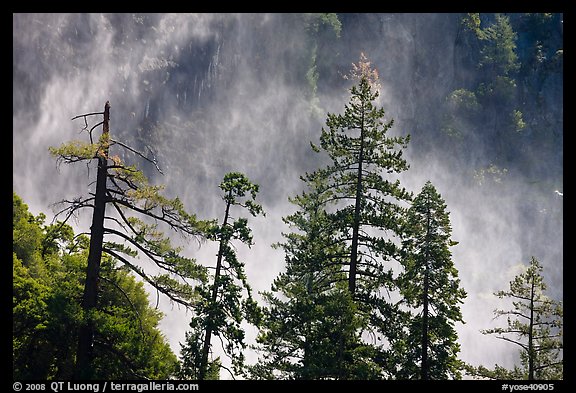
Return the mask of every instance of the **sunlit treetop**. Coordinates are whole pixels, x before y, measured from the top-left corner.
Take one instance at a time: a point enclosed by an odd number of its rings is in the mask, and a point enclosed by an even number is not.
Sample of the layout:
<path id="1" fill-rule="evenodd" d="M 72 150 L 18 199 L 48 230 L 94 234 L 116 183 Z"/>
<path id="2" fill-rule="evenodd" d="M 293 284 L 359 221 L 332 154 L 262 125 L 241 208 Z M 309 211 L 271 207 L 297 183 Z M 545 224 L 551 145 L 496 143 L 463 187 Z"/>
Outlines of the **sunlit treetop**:
<path id="1" fill-rule="evenodd" d="M 359 81 L 365 78 L 368 82 L 372 90 L 376 92 L 379 92 L 381 88 L 381 85 L 379 81 L 379 76 L 378 71 L 374 68 L 373 70 L 371 63 L 362 51 L 358 63 L 352 63 L 352 68 L 348 74 L 344 75 L 344 79 L 349 80 L 355 81 Z"/>

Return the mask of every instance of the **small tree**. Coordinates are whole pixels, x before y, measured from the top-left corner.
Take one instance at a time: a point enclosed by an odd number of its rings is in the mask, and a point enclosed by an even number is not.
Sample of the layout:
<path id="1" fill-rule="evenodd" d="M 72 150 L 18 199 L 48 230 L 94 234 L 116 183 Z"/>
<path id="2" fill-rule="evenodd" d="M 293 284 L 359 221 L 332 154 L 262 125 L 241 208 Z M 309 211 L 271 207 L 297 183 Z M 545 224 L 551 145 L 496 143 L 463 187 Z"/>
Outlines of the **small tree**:
<path id="1" fill-rule="evenodd" d="M 231 358 L 236 372 L 242 372 L 244 357 L 242 350 L 246 348 L 244 341 L 244 332 L 240 324 L 244 321 L 258 324 L 260 310 L 251 295 L 251 289 L 244 270 L 244 263 L 238 260 L 232 241 L 237 240 L 249 246 L 253 245 L 251 232 L 246 218 L 233 218 L 231 209 L 236 206 L 245 208 L 253 216 L 264 214 L 261 206 L 254 202 L 260 186 L 250 182 L 244 174 L 233 172 L 225 175 L 219 187 L 225 194 L 221 197 L 225 203 L 225 210 L 222 224 L 213 226 L 208 232 L 210 239 L 217 241 L 219 245 L 214 275 L 212 283 L 199 289 L 202 299 L 195 307 L 196 314 L 190 322 L 191 331 L 186 334 L 186 344 L 182 346 L 183 366 L 181 371 L 182 377 L 202 380 L 217 377 L 220 368 L 224 367 L 218 359 L 214 362 L 209 362 L 212 334 L 227 342 L 222 342 L 224 352 Z M 241 293 L 246 291 L 246 297 Z"/>
<path id="2" fill-rule="evenodd" d="M 157 227 L 161 223 L 184 236 L 202 237 L 209 225 L 186 212 L 179 198 L 169 199 L 161 195 L 162 186 L 151 185 L 143 173 L 134 166 L 126 164 L 118 155 L 110 156 L 109 150 L 117 146 L 135 154 L 158 167 L 155 157 L 151 158 L 119 141 L 110 137 L 110 105 L 107 101 L 103 112 L 89 113 L 77 116 L 72 119 L 84 118 L 84 129 L 89 134 L 90 142 L 73 141 L 58 148 L 50 148 L 50 152 L 57 157 L 58 162 L 71 163 L 96 161 L 98 166 L 96 177 L 95 192 L 89 197 L 82 196 L 71 200 L 64 200 L 59 203 L 67 206 L 55 215 L 66 214 L 63 224 L 73 215 L 85 208 L 93 209 L 88 261 L 82 306 L 85 321 L 79 329 L 75 377 L 81 379 L 93 378 L 92 357 L 97 329 L 93 315 L 98 299 L 102 253 L 106 253 L 120 261 L 157 290 L 173 301 L 190 308 L 197 296 L 193 288 L 187 280 L 206 280 L 206 270 L 192 259 L 181 256 L 181 248 L 173 247 L 170 241 Z M 140 252 L 160 270 L 160 274 L 154 275 L 139 267 L 136 258 Z M 94 143 L 92 132 L 99 125 L 103 126 L 102 136 Z M 87 118 L 102 115 L 103 120 L 90 128 Z M 112 206 L 115 215 L 107 215 L 106 206 Z M 105 237 L 121 241 L 105 241 Z"/>
<path id="3" fill-rule="evenodd" d="M 519 93 L 517 75 L 520 65 L 518 59 L 516 42 L 518 38 L 507 15 L 469 14 L 462 21 L 465 28 L 461 37 L 464 41 L 463 56 L 475 68 L 475 72 L 462 72 L 466 77 L 459 85 L 458 89 L 451 92 L 446 98 L 445 114 L 442 129 L 448 135 L 456 138 L 449 142 L 461 145 L 462 158 L 467 160 L 469 156 L 466 146 L 474 141 L 475 134 L 489 135 L 492 140 L 488 166 L 477 170 L 486 171 L 491 168 L 503 171 L 523 154 L 523 150 L 516 150 L 518 146 L 525 146 L 517 140 L 522 137 L 522 132 L 528 124 L 518 103 L 524 99 L 518 100 Z M 488 24 L 485 28 L 480 25 Z"/>
<path id="4" fill-rule="evenodd" d="M 563 362 L 562 358 L 563 340 L 563 310 L 562 303 L 549 298 L 544 294 L 547 288 L 542 275 L 543 268 L 537 259 L 532 257 L 529 266 L 512 280 L 508 291 L 498 291 L 493 294 L 501 299 L 507 298 L 512 300 L 512 309 L 508 310 L 495 309 L 495 318 L 502 316 L 507 316 L 507 326 L 490 329 L 482 330 L 482 334 L 495 334 L 497 338 L 520 346 L 521 366 L 515 366 L 513 370 L 508 370 L 496 364 L 494 370 L 490 370 L 483 366 L 476 367 L 468 366 L 468 372 L 476 376 L 493 379 L 526 379 L 530 380 L 551 379 L 563 379 Z"/>

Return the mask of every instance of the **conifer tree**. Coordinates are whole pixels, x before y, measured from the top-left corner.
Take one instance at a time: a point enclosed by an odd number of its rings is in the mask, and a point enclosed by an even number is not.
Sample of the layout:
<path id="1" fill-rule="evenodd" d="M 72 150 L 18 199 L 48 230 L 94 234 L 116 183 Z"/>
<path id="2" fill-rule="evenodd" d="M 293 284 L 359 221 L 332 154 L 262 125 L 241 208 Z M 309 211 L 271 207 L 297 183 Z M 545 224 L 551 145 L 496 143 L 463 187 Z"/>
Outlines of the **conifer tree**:
<path id="1" fill-rule="evenodd" d="M 460 348 L 454 326 L 454 322 L 463 322 L 459 305 L 466 296 L 466 292 L 461 288 L 457 270 L 453 263 L 450 248 L 458 243 L 451 239 L 451 225 L 445 202 L 429 180 L 414 199 L 408 212 L 405 227 L 403 270 L 399 280 L 403 302 L 410 307 L 406 337 L 401 337 L 398 343 L 402 348 L 398 350 L 399 378 L 408 379 L 441 379 L 460 378 L 462 365 L 457 356 Z"/>
<path id="2" fill-rule="evenodd" d="M 331 345 L 322 352 L 337 354 L 313 359 L 322 370 L 308 375 L 304 365 L 309 359 L 304 344 L 311 341 L 303 336 L 293 338 L 285 354 L 301 355 L 299 375 L 318 378 L 381 378 L 389 375 L 385 359 L 390 342 L 399 332 L 400 311 L 388 294 L 397 290 L 394 274 L 394 261 L 399 261 L 399 248 L 402 219 L 411 196 L 393 176 L 409 168 L 401 153 L 409 141 L 409 136 L 404 137 L 387 135 L 394 121 L 385 119 L 385 111 L 376 104 L 379 94 L 378 74 L 363 54 L 348 77 L 353 83 L 350 92 L 350 99 L 342 114 L 328 114 L 320 139 L 320 146 L 312 145 L 313 151 L 326 153 L 331 164 L 302 176 L 308 190 L 292 201 L 301 209 L 285 220 L 298 232 L 286 235 L 287 241 L 281 246 L 286 250 L 287 270 L 286 276 L 280 275 L 273 288 L 291 298 L 287 304 L 278 303 L 273 296 L 267 297 L 272 306 L 290 313 L 296 312 L 292 302 L 308 304 L 313 312 L 296 318 L 303 318 L 301 327 L 319 326 L 326 331 L 333 331 L 338 334 L 328 336 Z M 322 313 L 336 311 L 327 306 L 334 297 L 340 297 L 349 310 L 354 310 L 354 318 L 343 318 L 348 313 L 340 311 L 341 320 L 335 315 L 329 318 Z M 268 326 L 261 340 L 274 339 L 274 329 L 286 329 L 281 320 L 277 326 Z M 284 361 L 284 357 L 269 348 L 268 366 Z M 348 290 L 348 295 L 341 294 L 343 280 Z M 336 360 L 332 370 L 326 359 Z M 373 338 L 369 345 L 366 341 L 367 335 Z M 281 362 L 279 369 L 287 365 Z M 269 324 L 276 323 L 273 317 Z"/>
<path id="3" fill-rule="evenodd" d="M 170 239 L 159 229 L 159 223 L 186 237 L 204 238 L 210 223 L 199 220 L 185 211 L 183 203 L 178 198 L 170 199 L 160 194 L 163 187 L 150 184 L 143 172 L 133 165 L 129 165 L 118 155 L 110 155 L 110 148 L 118 147 L 151 163 L 160 171 L 155 156 L 146 155 L 111 137 L 110 126 L 110 103 L 106 102 L 103 112 L 88 113 L 74 117 L 84 119 L 84 130 L 88 133 L 90 142 L 74 141 L 49 149 L 60 163 L 97 162 L 95 191 L 89 195 L 59 202 L 66 207 L 55 215 L 66 214 L 63 224 L 72 216 L 86 208 L 93 209 L 88 260 L 82 305 L 84 320 L 79 329 L 77 359 L 75 367 L 75 379 L 91 379 L 94 375 L 93 361 L 94 343 L 98 330 L 93 314 L 98 305 L 101 263 L 104 253 L 121 262 L 158 291 L 174 302 L 191 307 L 198 297 L 190 281 L 202 282 L 206 277 L 206 270 L 192 259 L 181 255 L 181 248 L 172 246 Z M 139 253 L 155 265 L 159 274 L 154 274 L 139 266 L 137 258 Z M 91 126 L 87 123 L 89 117 L 103 115 L 103 121 Z M 92 132 L 102 124 L 102 134 L 95 143 Z M 106 212 L 107 206 L 114 210 Z"/>
<path id="4" fill-rule="evenodd" d="M 199 288 L 202 299 L 194 308 L 196 314 L 190 322 L 190 330 L 186 335 L 186 343 L 182 345 L 183 365 L 181 371 L 181 377 L 201 380 L 219 377 L 219 369 L 225 367 L 219 358 L 210 361 L 209 356 L 211 351 L 213 335 L 220 338 L 224 352 L 231 358 L 235 373 L 242 373 L 244 364 L 245 334 L 241 324 L 245 322 L 259 324 L 260 311 L 251 294 L 251 289 L 245 273 L 245 264 L 238 260 L 233 242 L 235 240 L 250 246 L 254 243 L 247 217 L 234 218 L 234 207 L 244 208 L 254 217 L 264 214 L 262 207 L 255 200 L 260 187 L 253 183 L 242 173 L 233 172 L 225 175 L 220 187 L 224 194 L 222 198 L 225 203 L 224 217 L 221 224 L 212 226 L 207 233 L 210 239 L 218 242 L 219 247 L 216 260 L 215 271 L 212 282 Z"/>
<path id="5" fill-rule="evenodd" d="M 497 379 L 513 379 L 544 380 L 563 379 L 563 311 L 562 302 L 554 300 L 545 295 L 547 287 L 542 274 L 543 267 L 536 258 L 532 257 L 529 265 L 510 282 L 509 290 L 495 291 L 494 295 L 501 299 L 510 299 L 513 307 L 507 310 L 495 309 L 494 313 L 496 318 L 506 315 L 506 327 L 500 327 L 482 330 L 482 334 L 494 334 L 497 338 L 516 345 L 520 348 L 520 354 L 521 364 L 510 370 L 496 364 L 493 371 L 481 365 L 477 367 L 468 366 L 467 370 L 470 374 L 484 378 Z"/>
<path id="6" fill-rule="evenodd" d="M 403 211 L 400 202 L 410 201 L 411 195 L 400 184 L 399 180 L 394 181 L 384 178 L 382 174 L 400 173 L 409 167 L 403 156 L 402 147 L 406 148 L 410 137 L 391 137 L 386 134 L 395 121 L 385 119 L 385 110 L 376 106 L 375 102 L 379 96 L 378 72 L 372 69 L 369 61 L 363 54 L 358 64 L 354 64 L 350 77 L 356 84 L 350 88 L 351 97 L 349 103 L 345 105 L 344 114 L 328 114 L 326 122 L 327 128 L 323 128 L 320 139 L 320 147 L 311 145 L 316 152 L 324 151 L 333 163 L 304 177 L 307 182 L 317 175 L 326 179 L 326 185 L 321 191 L 329 196 L 326 200 L 327 205 L 331 204 L 336 206 L 332 216 L 340 225 L 339 229 L 342 234 L 340 241 L 349 245 L 348 283 L 350 291 L 355 298 L 357 285 L 363 287 L 364 278 L 369 282 L 377 276 L 388 276 L 389 269 L 383 266 L 382 261 L 390 258 L 396 253 L 396 244 L 387 236 L 383 234 L 372 235 L 368 230 L 399 232 L 398 224 Z"/>
<path id="7" fill-rule="evenodd" d="M 285 235 L 285 242 L 273 246 L 285 251 L 286 271 L 279 274 L 272 284 L 272 291 L 264 292 L 263 297 L 266 303 L 262 327 L 258 336 L 256 349 L 263 355 L 258 363 L 251 367 L 251 377 L 258 379 L 369 379 L 378 377 L 378 368 L 373 359 L 376 350 L 362 343 L 358 333 L 367 326 L 368 315 L 358 309 L 349 292 L 347 276 L 341 269 L 341 265 L 347 263 L 345 251 L 336 240 L 335 227 L 324 210 L 325 195 L 317 193 L 318 187 L 314 187 L 309 191 L 290 199 L 299 209 L 282 220 L 293 230 Z M 315 186 L 319 185 L 320 179 L 316 179 Z"/>

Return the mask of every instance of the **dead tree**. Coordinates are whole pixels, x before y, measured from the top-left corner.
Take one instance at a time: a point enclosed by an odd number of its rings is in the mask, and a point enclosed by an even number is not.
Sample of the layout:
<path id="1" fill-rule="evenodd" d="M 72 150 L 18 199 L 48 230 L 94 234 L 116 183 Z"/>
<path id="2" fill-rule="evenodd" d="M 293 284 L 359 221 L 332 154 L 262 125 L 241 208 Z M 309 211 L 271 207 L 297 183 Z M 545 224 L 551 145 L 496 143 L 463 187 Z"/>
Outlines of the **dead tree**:
<path id="1" fill-rule="evenodd" d="M 162 224 L 183 236 L 200 240 L 206 238 L 206 232 L 213 222 L 197 220 L 195 216 L 186 212 L 179 198 L 169 199 L 160 194 L 163 187 L 151 185 L 142 172 L 132 165 L 128 165 L 118 156 L 110 156 L 110 147 L 118 146 L 151 163 L 162 173 L 150 147 L 148 155 L 110 137 L 110 105 L 107 101 L 103 112 L 96 112 L 75 116 L 72 120 L 84 118 L 84 131 L 88 131 L 90 142 L 73 141 L 56 148 L 50 148 L 51 153 L 57 157 L 58 162 L 70 163 L 98 161 L 95 190 L 90 196 L 60 201 L 66 207 L 55 214 L 55 218 L 65 213 L 63 224 L 82 209 L 93 208 L 92 222 L 90 230 L 90 244 L 82 306 L 84 317 L 78 332 L 77 360 L 74 375 L 75 379 L 88 379 L 98 377 L 92 366 L 96 341 L 97 329 L 92 314 L 97 310 L 101 255 L 105 253 L 120 261 L 153 287 L 172 301 L 190 308 L 197 296 L 190 281 L 203 282 L 207 279 L 206 269 L 191 259 L 181 255 L 181 248 L 174 248 L 157 225 Z M 139 266 L 136 258 L 140 252 L 163 272 L 154 276 Z M 88 118 L 103 115 L 103 121 L 89 128 Z M 102 124 L 102 135 L 95 144 L 92 132 Z M 110 205 L 113 215 L 108 215 L 106 209 Z"/>
<path id="2" fill-rule="evenodd" d="M 91 376 L 85 372 L 90 370 L 90 361 L 92 357 L 92 353 L 94 332 L 94 324 L 89 314 L 96 307 L 100 270 L 104 233 L 104 221 L 106 205 L 106 187 L 108 160 L 108 144 L 103 144 L 102 149 L 97 155 L 98 165 L 96 185 L 96 190 L 94 198 L 94 205 L 90 235 L 90 244 L 85 284 L 82 302 L 82 308 L 84 312 L 88 317 L 81 325 L 79 329 L 78 338 L 77 357 L 75 375 L 79 380 Z M 110 105 L 108 100 L 105 105 L 104 114 L 102 140 L 109 140 L 109 133 Z"/>

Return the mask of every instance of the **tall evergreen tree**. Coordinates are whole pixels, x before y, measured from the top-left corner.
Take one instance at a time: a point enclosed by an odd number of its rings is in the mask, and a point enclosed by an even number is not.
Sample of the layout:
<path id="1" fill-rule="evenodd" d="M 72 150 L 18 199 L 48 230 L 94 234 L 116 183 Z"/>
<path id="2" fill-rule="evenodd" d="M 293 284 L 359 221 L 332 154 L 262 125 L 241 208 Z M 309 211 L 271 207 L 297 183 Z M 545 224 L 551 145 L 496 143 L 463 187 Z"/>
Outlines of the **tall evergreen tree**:
<path id="1" fill-rule="evenodd" d="M 483 330 L 482 334 L 494 334 L 497 338 L 514 344 L 520 347 L 521 365 L 509 370 L 497 364 L 492 371 L 483 366 L 476 367 L 468 366 L 468 372 L 473 375 L 493 379 L 525 379 L 530 380 L 563 379 L 563 362 L 562 358 L 563 344 L 563 311 L 562 302 L 554 300 L 545 295 L 547 287 L 542 274 L 543 267 L 536 258 L 532 257 L 530 264 L 523 272 L 510 281 L 509 290 L 495 292 L 494 295 L 501 299 L 506 298 L 511 300 L 512 308 L 508 310 L 495 309 L 494 313 L 496 317 L 507 316 L 507 326 Z"/>
<path id="2" fill-rule="evenodd" d="M 380 348 L 385 348 L 397 331 L 395 320 L 399 318 L 397 308 L 390 298 L 390 292 L 397 291 L 394 274 L 394 261 L 398 261 L 398 256 L 402 219 L 411 194 L 401 187 L 399 180 L 392 178 L 393 174 L 407 170 L 409 166 L 403 156 L 402 148 L 406 148 L 410 137 L 388 136 L 388 132 L 394 124 L 393 120 L 387 120 L 385 110 L 376 104 L 380 89 L 378 73 L 362 53 L 359 63 L 354 65 L 349 77 L 354 83 L 350 90 L 351 97 L 342 114 L 328 114 L 320 139 L 320 147 L 313 146 L 317 152 L 324 151 L 331 161 L 329 165 L 305 176 L 307 182 L 317 176 L 325 180 L 318 191 L 326 196 L 325 208 L 335 228 L 337 241 L 344 251 L 346 263 L 341 265 L 341 269 L 346 272 L 350 294 L 360 309 L 369 314 L 370 325 L 368 329 L 379 338 Z"/>
<path id="3" fill-rule="evenodd" d="M 362 54 L 359 64 L 355 64 L 350 77 L 356 84 L 350 89 L 351 97 L 349 103 L 345 105 L 344 114 L 328 114 L 326 122 L 327 128 L 323 128 L 320 139 L 320 148 L 313 145 L 314 150 L 318 152 L 322 150 L 328 154 L 332 164 L 304 177 L 308 181 L 315 176 L 320 176 L 326 179 L 326 187 L 321 191 L 328 194 L 327 202 L 337 206 L 332 215 L 340 225 L 341 236 L 340 241 L 349 244 L 349 255 L 348 278 L 350 292 L 355 298 L 357 285 L 361 286 L 364 279 L 371 282 L 375 276 L 384 277 L 390 271 L 383 267 L 382 259 L 390 259 L 396 249 L 396 244 L 388 237 L 381 234 L 373 235 L 368 230 L 399 232 L 398 223 L 403 210 L 398 202 L 410 200 L 411 195 L 401 186 L 399 180 L 391 181 L 382 177 L 382 173 L 399 173 L 408 169 L 401 147 L 406 147 L 410 137 L 390 137 L 386 135 L 394 122 L 385 120 L 385 110 L 376 106 L 375 102 L 379 95 L 378 71 L 372 69 L 369 60 Z"/>
<path id="4" fill-rule="evenodd" d="M 243 370 L 244 358 L 243 351 L 246 347 L 244 340 L 245 333 L 241 325 L 244 321 L 259 324 L 260 311 L 251 294 L 251 288 L 248 283 L 244 268 L 245 264 L 238 260 L 232 241 L 236 240 L 249 246 L 253 244 L 253 238 L 246 218 L 234 218 L 232 209 L 236 206 L 245 209 L 254 217 L 264 213 L 262 207 L 255 200 L 260 186 L 252 183 L 244 174 L 233 172 L 225 175 L 220 187 L 224 194 L 222 198 L 225 203 L 224 217 L 221 224 L 212 227 L 208 232 L 211 239 L 217 241 L 219 246 L 212 283 L 199 289 L 202 299 L 195 307 L 196 314 L 190 322 L 191 331 L 186 334 L 186 343 L 182 346 L 183 364 L 181 371 L 182 377 L 202 380 L 217 377 L 220 368 L 224 367 L 219 359 L 209 361 L 212 335 L 219 337 L 222 341 L 224 352 L 231 358 L 235 371 L 240 374 Z"/>
<path id="5" fill-rule="evenodd" d="M 305 302 L 311 306 L 311 313 L 293 317 L 303 321 L 301 327 L 316 326 L 335 333 L 328 338 L 330 345 L 321 351 L 322 355 L 310 359 L 305 344 L 310 342 L 304 331 L 292 337 L 290 342 L 284 342 L 285 348 L 292 346 L 292 355 L 301 357 L 300 370 L 293 371 L 310 378 L 379 378 L 387 376 L 385 354 L 391 339 L 398 332 L 399 310 L 389 299 L 389 291 L 397 291 L 391 260 L 398 260 L 401 226 L 401 221 L 411 194 L 401 187 L 399 180 L 383 178 L 383 174 L 399 173 L 407 169 L 408 165 L 402 155 L 402 147 L 406 147 L 410 137 L 390 137 L 386 134 L 393 124 L 392 120 L 385 120 L 385 110 L 375 105 L 379 94 L 378 74 L 363 54 L 348 77 L 352 82 L 350 102 L 344 106 L 344 114 L 328 114 L 320 139 L 320 146 L 312 145 L 313 151 L 326 153 L 332 164 L 302 176 L 309 192 L 292 200 L 301 210 L 285 220 L 299 232 L 287 235 L 287 242 L 282 245 L 286 252 L 287 268 L 286 275 L 280 275 L 274 288 L 289 298 L 288 303 L 280 303 L 272 296 L 267 297 L 272 306 L 289 313 L 296 312 L 295 306 Z M 328 306 L 334 297 L 340 297 L 349 310 L 355 310 L 356 318 L 347 318 L 348 313 L 341 311 L 329 318 L 324 314 L 337 312 Z M 274 329 L 286 329 L 286 325 L 272 317 L 268 330 L 262 338 L 274 340 Z M 316 362 L 316 372 L 307 375 L 306 362 Z M 270 363 L 285 361 L 283 357 L 271 351 Z M 347 282 L 348 296 L 341 295 L 342 281 Z M 375 343 L 368 345 L 365 338 L 371 333 Z M 332 368 L 328 360 L 336 363 Z"/>
<path id="6" fill-rule="evenodd" d="M 454 328 L 454 322 L 463 322 L 459 305 L 466 296 L 466 292 L 461 288 L 457 270 L 452 260 L 450 248 L 458 243 L 451 240 L 451 226 L 445 202 L 429 180 L 414 199 L 407 215 L 405 237 L 403 243 L 405 255 L 403 262 L 404 270 L 399 279 L 403 300 L 415 314 L 409 317 L 408 334 L 399 340 L 402 349 L 398 351 L 399 378 L 439 379 L 460 378 L 462 365 L 457 357 L 460 347 L 457 341 L 457 334 Z"/>

